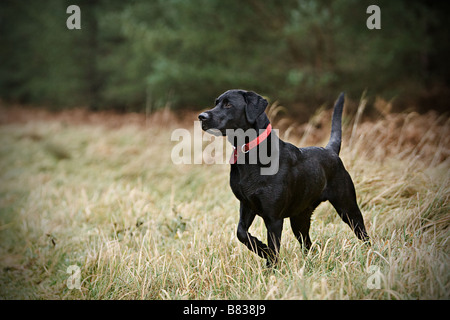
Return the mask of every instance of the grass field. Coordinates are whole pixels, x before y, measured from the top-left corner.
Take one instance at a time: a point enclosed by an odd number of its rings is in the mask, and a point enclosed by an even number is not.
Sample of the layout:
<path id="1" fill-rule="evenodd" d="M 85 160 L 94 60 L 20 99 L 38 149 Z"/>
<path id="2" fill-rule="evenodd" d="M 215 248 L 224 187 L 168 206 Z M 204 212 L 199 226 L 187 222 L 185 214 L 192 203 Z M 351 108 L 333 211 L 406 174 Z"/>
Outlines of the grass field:
<path id="1" fill-rule="evenodd" d="M 168 112 L 160 112 L 148 117 L 141 115 L 94 114 L 78 110 L 53 114 L 42 110 L 17 108 L 2 106 L 0 121 L 0 299 L 39 299 L 450 299 L 450 207 L 450 122 L 448 117 L 430 113 L 423 115 L 413 113 L 380 115 L 378 121 L 364 121 L 350 114 L 344 118 L 344 139 L 341 156 L 355 183 L 358 199 L 372 243 L 371 248 L 358 241 L 348 226 L 343 223 L 329 203 L 321 204 L 313 215 L 311 229 L 312 249 L 305 255 L 290 230 L 289 221 L 285 221 L 279 267 L 273 270 L 265 269 L 265 263 L 237 240 L 238 204 L 228 185 L 229 165 L 173 165 L 170 152 L 176 143 L 169 138 L 176 127 L 192 130 L 195 114 L 186 114 L 181 121 Z M 300 146 L 325 144 L 328 138 L 330 111 L 320 110 L 308 124 L 297 125 L 287 121 L 274 106 L 270 115 L 282 138 Z M 265 239 L 265 230 L 261 219 L 257 218 L 249 231 L 261 239 Z"/>

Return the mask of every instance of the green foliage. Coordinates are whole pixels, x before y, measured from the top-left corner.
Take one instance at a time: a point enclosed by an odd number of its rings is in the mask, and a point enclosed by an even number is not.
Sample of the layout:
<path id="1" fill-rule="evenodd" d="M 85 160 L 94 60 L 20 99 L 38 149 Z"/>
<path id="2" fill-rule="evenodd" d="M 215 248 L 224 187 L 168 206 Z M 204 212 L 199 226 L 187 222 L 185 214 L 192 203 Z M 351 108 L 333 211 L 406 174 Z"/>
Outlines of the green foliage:
<path id="1" fill-rule="evenodd" d="M 337 93 L 344 90 L 357 99 L 366 88 L 370 95 L 379 94 L 388 99 L 398 97 L 397 101 L 415 100 L 448 92 L 448 35 L 442 5 L 407 1 L 303 1 L 221 1 L 217 0 L 96 1 L 81 0 L 76 3 L 81 9 L 81 30 L 66 29 L 67 7 L 71 1 L 49 0 L 44 2 L 7 0 L 0 3 L 1 54 L 0 95 L 3 99 L 31 103 L 43 103 L 59 107 L 87 105 L 94 109 L 113 108 L 125 110 L 148 110 L 168 106 L 175 108 L 208 106 L 218 94 L 230 88 L 244 88 L 254 90 L 288 105 L 301 101 L 315 104 L 334 99 Z M 381 30 L 370 30 L 366 27 L 367 7 L 376 3 L 381 9 Z"/>

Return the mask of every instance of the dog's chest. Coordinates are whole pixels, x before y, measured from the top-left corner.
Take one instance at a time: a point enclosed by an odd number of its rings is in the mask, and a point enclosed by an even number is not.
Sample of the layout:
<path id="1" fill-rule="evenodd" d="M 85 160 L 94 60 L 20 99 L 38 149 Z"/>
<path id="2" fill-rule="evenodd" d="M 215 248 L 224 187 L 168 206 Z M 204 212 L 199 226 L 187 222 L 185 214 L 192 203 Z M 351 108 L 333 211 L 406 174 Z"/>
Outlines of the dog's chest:
<path id="1" fill-rule="evenodd" d="M 263 180 L 258 173 L 248 172 L 239 172 L 239 170 L 232 168 L 230 178 L 230 186 L 235 196 L 248 207 L 259 213 L 262 213 L 266 207 L 276 202 L 282 192 L 281 187 L 272 181 L 274 177 L 265 177 Z"/>

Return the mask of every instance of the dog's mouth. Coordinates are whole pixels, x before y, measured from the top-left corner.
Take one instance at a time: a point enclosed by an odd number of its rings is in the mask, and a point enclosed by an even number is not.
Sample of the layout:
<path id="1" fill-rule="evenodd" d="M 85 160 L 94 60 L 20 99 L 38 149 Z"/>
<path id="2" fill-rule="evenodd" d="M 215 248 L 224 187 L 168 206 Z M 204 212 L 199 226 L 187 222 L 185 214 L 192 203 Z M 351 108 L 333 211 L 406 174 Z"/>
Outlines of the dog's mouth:
<path id="1" fill-rule="evenodd" d="M 207 131 L 209 129 L 211 129 L 208 124 L 204 121 L 201 121 L 201 124 L 202 130 Z"/>
<path id="2" fill-rule="evenodd" d="M 203 121 L 201 121 L 201 124 L 202 130 L 206 132 L 215 136 L 222 136 L 224 135 L 222 131 L 219 129 L 213 127 L 207 123 L 206 123 Z"/>
<path id="3" fill-rule="evenodd" d="M 221 132 L 221 130 L 214 128 L 207 128 L 205 129 L 202 124 L 202 129 L 208 133 L 215 136 L 221 136 L 225 135 Z"/>

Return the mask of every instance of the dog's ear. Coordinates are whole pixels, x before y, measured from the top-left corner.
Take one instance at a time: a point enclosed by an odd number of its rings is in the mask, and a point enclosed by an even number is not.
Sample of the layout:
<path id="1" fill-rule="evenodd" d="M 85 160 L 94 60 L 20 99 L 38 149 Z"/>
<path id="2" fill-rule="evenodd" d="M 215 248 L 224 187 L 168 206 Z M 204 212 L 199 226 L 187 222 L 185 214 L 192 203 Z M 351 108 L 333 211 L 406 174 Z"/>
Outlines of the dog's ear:
<path id="1" fill-rule="evenodd" d="M 249 92 L 244 92 L 243 96 L 247 104 L 245 111 L 248 122 L 252 124 L 255 122 L 259 115 L 261 115 L 265 110 L 268 104 L 267 100 L 262 97 L 254 92 L 248 91 Z"/>

